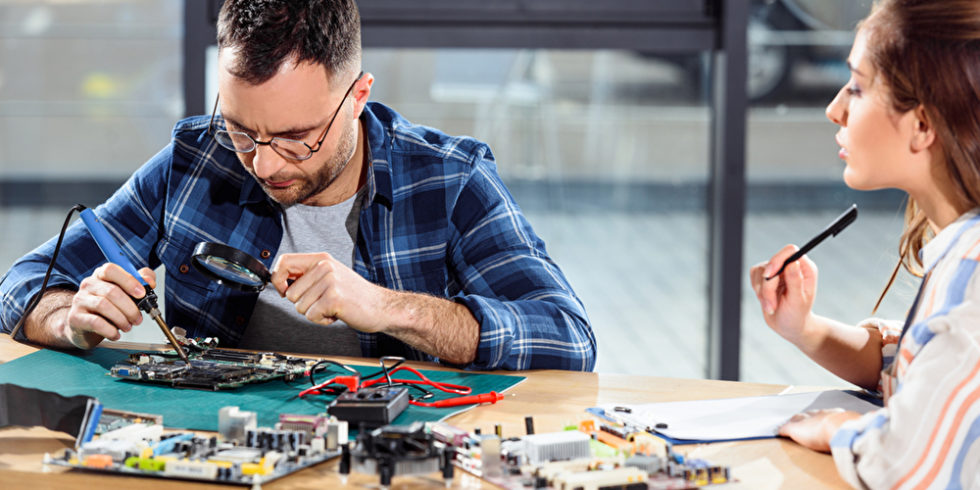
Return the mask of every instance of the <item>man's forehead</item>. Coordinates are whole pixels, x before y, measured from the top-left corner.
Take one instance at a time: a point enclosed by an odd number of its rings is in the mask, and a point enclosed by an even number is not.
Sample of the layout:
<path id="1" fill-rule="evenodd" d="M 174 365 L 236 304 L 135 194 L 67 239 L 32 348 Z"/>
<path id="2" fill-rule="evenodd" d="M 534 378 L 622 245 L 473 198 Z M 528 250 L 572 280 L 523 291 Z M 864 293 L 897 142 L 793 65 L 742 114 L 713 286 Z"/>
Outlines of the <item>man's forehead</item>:
<path id="1" fill-rule="evenodd" d="M 335 99 L 328 89 L 328 85 L 319 69 L 314 77 L 311 73 L 299 73 L 295 71 L 279 73 L 266 82 L 256 85 L 228 74 L 219 79 L 220 109 L 225 118 L 241 128 L 265 134 L 276 134 L 293 131 L 312 129 L 323 125 L 328 117 Z"/>
<path id="2" fill-rule="evenodd" d="M 314 82 L 319 82 L 324 90 L 334 93 L 338 88 L 333 85 L 342 85 L 342 81 L 338 79 L 344 77 L 335 77 L 321 64 L 309 61 L 298 61 L 294 55 L 285 59 L 280 63 L 272 77 L 257 83 L 251 82 L 244 77 L 237 76 L 240 61 L 239 57 L 240 51 L 237 47 L 227 47 L 218 50 L 218 66 L 219 84 L 222 78 L 234 83 L 257 85 L 263 85 L 274 78 L 279 78 L 299 73 L 307 77 Z"/>

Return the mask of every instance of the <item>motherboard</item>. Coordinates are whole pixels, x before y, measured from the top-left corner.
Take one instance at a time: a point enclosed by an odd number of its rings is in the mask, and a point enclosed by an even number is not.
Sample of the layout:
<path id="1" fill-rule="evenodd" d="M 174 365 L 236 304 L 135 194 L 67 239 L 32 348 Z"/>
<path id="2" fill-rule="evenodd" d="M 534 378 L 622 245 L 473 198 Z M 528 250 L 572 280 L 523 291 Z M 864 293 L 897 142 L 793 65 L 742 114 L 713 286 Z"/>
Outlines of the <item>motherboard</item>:
<path id="1" fill-rule="evenodd" d="M 166 384 L 173 387 L 212 390 L 232 389 L 251 383 L 258 383 L 280 378 L 289 381 L 305 374 L 318 360 L 290 356 L 274 353 L 255 353 L 213 348 L 188 352 L 189 362 L 184 362 L 175 353 L 143 352 L 131 354 L 127 359 L 111 367 L 109 374 L 118 378 L 136 381 Z"/>
<path id="2" fill-rule="evenodd" d="M 256 427 L 256 413 L 239 410 L 235 407 L 224 407 L 219 414 L 219 434 L 203 435 L 190 432 L 166 432 L 158 420 L 129 418 L 131 423 L 119 423 L 119 418 L 101 419 L 97 414 L 88 423 L 96 432 L 60 454 L 45 456 L 44 464 L 110 474 L 240 485 L 257 486 L 336 457 L 340 454 L 340 445 L 348 443 L 347 423 L 323 416 L 281 414 L 275 427 Z"/>

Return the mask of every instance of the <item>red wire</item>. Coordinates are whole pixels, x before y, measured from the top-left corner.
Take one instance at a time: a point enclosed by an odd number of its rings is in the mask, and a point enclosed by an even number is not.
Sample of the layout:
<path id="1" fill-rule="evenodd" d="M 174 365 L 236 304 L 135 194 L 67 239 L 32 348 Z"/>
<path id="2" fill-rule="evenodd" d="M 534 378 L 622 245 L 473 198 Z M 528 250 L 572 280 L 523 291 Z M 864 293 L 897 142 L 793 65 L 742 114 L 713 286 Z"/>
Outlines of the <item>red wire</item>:
<path id="1" fill-rule="evenodd" d="M 371 386 L 380 383 L 385 383 L 389 378 L 393 382 L 408 384 L 414 384 L 427 385 L 445 392 L 462 395 L 468 395 L 473 391 L 470 387 L 448 383 L 444 383 L 433 381 L 415 369 L 409 366 L 401 366 L 388 372 L 388 378 L 379 378 L 362 382 L 360 388 Z M 395 373 L 402 370 L 406 370 L 418 376 L 421 380 L 394 379 L 390 377 Z"/>
<path id="2" fill-rule="evenodd" d="M 409 366 L 400 366 L 388 372 L 386 377 L 363 381 L 356 383 L 351 391 L 354 391 L 381 383 L 387 383 L 389 380 L 394 383 L 418 385 L 427 385 L 444 392 L 460 395 L 470 395 L 472 388 L 466 386 L 449 383 L 438 382 L 431 380 L 417 370 Z M 298 396 L 302 397 L 309 394 L 321 394 L 321 389 L 331 384 L 342 384 L 351 390 L 349 376 L 337 376 L 324 382 L 301 391 Z M 493 403 L 502 397 L 493 392 L 485 394 L 466 397 L 475 399 L 471 403 Z M 390 377 L 402 369 L 418 376 L 420 380 L 404 379 L 397 379 Z M 434 402 L 425 402 L 410 400 L 410 403 L 417 406 L 438 407 L 441 402 L 449 402 L 456 399 L 451 398 Z M 348 383 L 338 383 L 337 378 L 343 378 Z M 484 400 L 481 398 L 489 398 Z"/>
<path id="3" fill-rule="evenodd" d="M 359 383 L 359 377 L 349 376 L 335 376 L 335 377 L 317 385 L 301 391 L 298 396 L 302 397 L 308 394 L 321 394 L 321 389 L 331 384 L 337 383 L 343 385 L 350 390 L 355 391 L 361 387 Z M 342 381 L 338 381 L 338 379 L 342 379 Z M 353 382 L 350 381 L 354 378 Z"/>

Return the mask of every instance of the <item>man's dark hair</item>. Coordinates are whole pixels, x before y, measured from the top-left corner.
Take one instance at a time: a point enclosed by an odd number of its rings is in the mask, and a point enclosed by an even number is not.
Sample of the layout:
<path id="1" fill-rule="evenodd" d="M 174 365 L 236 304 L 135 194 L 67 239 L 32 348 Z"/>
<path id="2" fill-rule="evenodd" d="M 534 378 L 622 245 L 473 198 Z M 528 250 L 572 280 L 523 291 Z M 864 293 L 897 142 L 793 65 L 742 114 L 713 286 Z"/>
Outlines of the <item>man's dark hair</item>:
<path id="1" fill-rule="evenodd" d="M 285 61 L 310 62 L 323 65 L 331 77 L 343 72 L 360 59 L 360 21 L 358 9 L 353 0 L 226 0 L 221 9 L 217 23 L 217 41 L 219 49 L 235 49 L 237 57 L 236 64 L 229 69 L 232 75 L 257 85 L 272 78 Z"/>

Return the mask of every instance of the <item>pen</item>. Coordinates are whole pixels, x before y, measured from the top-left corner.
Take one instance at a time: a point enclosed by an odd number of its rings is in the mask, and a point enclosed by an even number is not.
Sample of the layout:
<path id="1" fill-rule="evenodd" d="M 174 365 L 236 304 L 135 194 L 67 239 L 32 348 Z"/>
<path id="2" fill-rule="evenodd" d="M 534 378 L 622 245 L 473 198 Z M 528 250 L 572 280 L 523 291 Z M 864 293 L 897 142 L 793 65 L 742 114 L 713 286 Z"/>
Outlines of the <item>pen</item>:
<path id="1" fill-rule="evenodd" d="M 157 305 L 157 297 L 154 291 L 142 277 L 133 265 L 123 253 L 116 242 L 111 237 L 106 229 L 91 210 L 86 208 L 80 214 L 82 220 L 99 247 L 108 260 L 120 266 L 130 274 L 141 282 L 147 292 L 141 300 L 134 300 L 139 308 L 149 314 L 160 327 L 169 342 L 183 361 L 189 364 L 188 357 L 179 344 L 173 334 L 164 322 Z"/>
<path id="2" fill-rule="evenodd" d="M 809 241 L 799 250 L 784 261 L 779 270 L 765 279 L 769 280 L 781 274 L 786 266 L 799 259 L 829 236 L 835 236 L 855 220 L 857 216 L 857 208 L 856 204 L 852 204 L 849 209 L 839 216 L 829 225 L 817 235 Z"/>

